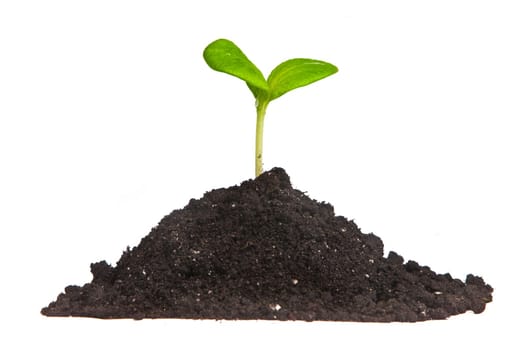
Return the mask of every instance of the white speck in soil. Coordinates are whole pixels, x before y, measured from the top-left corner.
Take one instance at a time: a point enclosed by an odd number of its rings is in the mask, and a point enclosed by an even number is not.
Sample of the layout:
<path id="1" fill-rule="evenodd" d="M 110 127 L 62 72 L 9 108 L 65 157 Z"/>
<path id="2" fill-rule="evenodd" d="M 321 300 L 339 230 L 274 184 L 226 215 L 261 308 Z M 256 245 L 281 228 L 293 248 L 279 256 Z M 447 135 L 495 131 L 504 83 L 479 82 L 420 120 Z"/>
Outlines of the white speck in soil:
<path id="1" fill-rule="evenodd" d="M 367 278 L 370 278 L 370 275 L 368 274 L 363 275 Z"/>
<path id="2" fill-rule="evenodd" d="M 444 293 L 440 291 L 439 291 L 435 291 L 434 294 L 436 295 L 440 295 Z"/>
<path id="3" fill-rule="evenodd" d="M 234 204 L 233 202 L 231 205 L 232 208 L 235 208 L 236 206 L 235 202 Z"/>
<path id="4" fill-rule="evenodd" d="M 198 250 L 193 250 L 192 248 L 191 252 L 194 254 L 200 254 L 200 251 Z"/>
<path id="5" fill-rule="evenodd" d="M 278 311 L 282 308 L 281 307 L 280 305 L 276 303 L 273 303 L 268 305 L 269 307 L 272 311 Z"/>
<path id="6" fill-rule="evenodd" d="M 293 279 L 291 280 L 293 285 L 297 285 L 299 281 L 298 279 Z"/>
<path id="7" fill-rule="evenodd" d="M 345 232 L 348 230 L 345 228 L 341 228 L 341 232 Z"/>
<path id="8" fill-rule="evenodd" d="M 369 259 L 369 261 L 368 259 L 369 263 L 373 264 L 374 263 L 374 259 Z"/>

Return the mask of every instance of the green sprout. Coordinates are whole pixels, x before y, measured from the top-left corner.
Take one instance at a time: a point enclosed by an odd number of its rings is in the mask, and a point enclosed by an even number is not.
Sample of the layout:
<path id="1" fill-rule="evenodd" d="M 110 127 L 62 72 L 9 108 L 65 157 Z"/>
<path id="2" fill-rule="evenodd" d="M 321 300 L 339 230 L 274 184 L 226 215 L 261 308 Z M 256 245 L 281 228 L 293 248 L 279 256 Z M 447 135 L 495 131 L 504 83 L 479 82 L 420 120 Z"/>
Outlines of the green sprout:
<path id="1" fill-rule="evenodd" d="M 232 75 L 245 81 L 256 99 L 257 120 L 256 125 L 255 170 L 255 177 L 259 176 L 263 170 L 262 154 L 263 144 L 263 131 L 266 109 L 271 101 L 294 89 L 305 86 L 329 76 L 337 72 L 338 68 L 330 63 L 306 58 L 297 58 L 288 60 L 278 65 L 265 80 L 261 72 L 232 41 L 225 39 L 218 39 L 207 46 L 204 51 L 203 56 L 208 65 L 214 70 Z"/>

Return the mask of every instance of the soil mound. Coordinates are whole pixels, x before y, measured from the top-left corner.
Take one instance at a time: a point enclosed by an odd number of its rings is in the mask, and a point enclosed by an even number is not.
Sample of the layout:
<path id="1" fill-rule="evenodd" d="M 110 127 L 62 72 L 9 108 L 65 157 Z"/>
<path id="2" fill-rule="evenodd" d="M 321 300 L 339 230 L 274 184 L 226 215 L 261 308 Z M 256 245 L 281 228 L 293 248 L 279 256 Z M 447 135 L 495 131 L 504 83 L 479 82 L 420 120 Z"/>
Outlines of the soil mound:
<path id="1" fill-rule="evenodd" d="M 353 221 L 335 215 L 332 205 L 310 199 L 305 193 L 292 188 L 288 175 L 282 168 L 274 168 L 255 179 L 246 181 L 240 185 L 208 192 L 200 199 L 191 199 L 187 206 L 168 215 L 133 249 L 127 249 L 114 268 L 103 261 L 91 265 L 93 281 L 82 286 L 68 286 L 58 299 L 40 312 L 47 316 L 79 316 L 103 318 L 136 318 L 256 319 L 364 321 L 380 322 L 442 319 L 471 310 L 479 314 L 492 299 L 492 288 L 479 277 L 468 275 L 465 282 L 445 274 L 439 274 L 413 261 L 405 262 L 401 256 L 392 251 L 384 258 L 382 240 L 373 234 L 363 234 Z"/>

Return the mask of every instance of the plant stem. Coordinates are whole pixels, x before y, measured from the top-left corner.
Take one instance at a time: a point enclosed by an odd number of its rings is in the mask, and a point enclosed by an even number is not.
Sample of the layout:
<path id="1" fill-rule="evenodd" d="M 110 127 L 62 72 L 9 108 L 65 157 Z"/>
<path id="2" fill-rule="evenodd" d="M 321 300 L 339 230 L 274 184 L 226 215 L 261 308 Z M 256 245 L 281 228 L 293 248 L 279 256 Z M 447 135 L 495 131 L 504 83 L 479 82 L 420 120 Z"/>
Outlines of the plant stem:
<path id="1" fill-rule="evenodd" d="M 256 102 L 257 115 L 256 130 L 255 160 L 255 177 L 258 177 L 263 171 L 262 153 L 263 149 L 263 136 L 264 120 L 266 112 L 266 109 L 268 105 L 269 101 L 265 100 L 261 100 L 257 99 Z"/>

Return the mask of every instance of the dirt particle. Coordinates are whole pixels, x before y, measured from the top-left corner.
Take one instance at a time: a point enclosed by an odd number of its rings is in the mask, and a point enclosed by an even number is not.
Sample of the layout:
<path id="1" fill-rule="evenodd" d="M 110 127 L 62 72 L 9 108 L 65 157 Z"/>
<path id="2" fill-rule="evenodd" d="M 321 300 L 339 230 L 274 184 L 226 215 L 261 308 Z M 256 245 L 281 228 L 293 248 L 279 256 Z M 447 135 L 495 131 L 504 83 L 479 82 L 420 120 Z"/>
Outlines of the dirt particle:
<path id="1" fill-rule="evenodd" d="M 269 304 L 269 308 L 273 311 L 278 311 L 282 308 L 281 307 L 280 305 L 276 303 L 271 303 L 273 304 Z"/>

